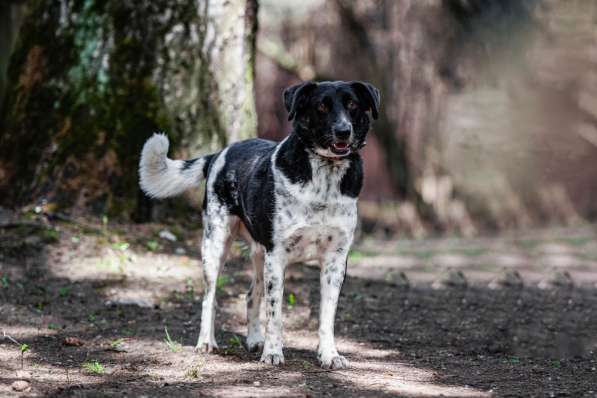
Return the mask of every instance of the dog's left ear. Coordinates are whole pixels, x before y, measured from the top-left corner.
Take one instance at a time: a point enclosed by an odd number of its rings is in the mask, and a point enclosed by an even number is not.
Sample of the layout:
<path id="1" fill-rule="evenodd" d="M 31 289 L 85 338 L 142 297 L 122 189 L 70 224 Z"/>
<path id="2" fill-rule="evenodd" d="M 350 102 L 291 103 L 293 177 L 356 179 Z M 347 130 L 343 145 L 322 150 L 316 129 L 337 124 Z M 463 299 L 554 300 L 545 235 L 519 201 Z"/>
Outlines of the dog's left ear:
<path id="1" fill-rule="evenodd" d="M 359 81 L 352 81 L 351 85 L 365 106 L 371 110 L 373 119 L 378 119 L 380 104 L 380 93 L 378 89 L 372 85 L 368 83 Z"/>
<path id="2" fill-rule="evenodd" d="M 284 104 L 289 114 L 288 119 L 290 122 L 296 115 L 297 110 L 303 105 L 308 94 L 311 90 L 317 86 L 317 83 L 311 81 L 307 81 L 302 83 L 291 86 L 284 90 L 283 95 Z"/>

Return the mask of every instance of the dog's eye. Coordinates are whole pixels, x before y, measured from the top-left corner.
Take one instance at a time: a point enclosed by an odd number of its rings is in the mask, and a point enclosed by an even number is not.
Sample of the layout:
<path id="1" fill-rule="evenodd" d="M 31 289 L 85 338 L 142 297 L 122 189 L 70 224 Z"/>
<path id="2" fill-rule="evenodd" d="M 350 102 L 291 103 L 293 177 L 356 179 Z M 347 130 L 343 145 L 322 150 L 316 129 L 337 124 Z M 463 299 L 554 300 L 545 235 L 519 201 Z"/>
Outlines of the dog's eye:
<path id="1" fill-rule="evenodd" d="M 317 108 L 319 112 L 326 113 L 328 112 L 328 108 L 323 102 L 319 103 L 319 104 Z"/>
<path id="2" fill-rule="evenodd" d="M 357 105 L 353 100 L 349 99 L 346 106 L 349 111 L 352 111 L 356 109 L 357 107 Z"/>

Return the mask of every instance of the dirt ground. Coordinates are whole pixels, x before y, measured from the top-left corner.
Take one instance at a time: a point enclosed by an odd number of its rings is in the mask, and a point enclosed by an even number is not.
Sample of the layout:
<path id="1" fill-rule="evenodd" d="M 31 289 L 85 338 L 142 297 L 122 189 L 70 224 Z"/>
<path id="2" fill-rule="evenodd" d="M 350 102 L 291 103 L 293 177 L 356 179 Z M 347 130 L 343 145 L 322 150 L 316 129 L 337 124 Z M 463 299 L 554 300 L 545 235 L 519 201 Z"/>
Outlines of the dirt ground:
<path id="1" fill-rule="evenodd" d="M 245 296 L 250 277 L 245 248 L 239 243 L 218 282 L 217 337 L 221 347 L 217 354 L 201 355 L 192 351 L 198 335 L 202 287 L 198 246 L 200 230 L 178 225 L 122 225 L 105 222 L 55 220 L 33 214 L 15 216 L 5 212 L 0 221 L 0 328 L 5 337 L 0 336 L 0 396 L 94 397 L 98 396 L 321 397 L 546 397 L 550 396 L 597 397 L 597 241 L 594 227 L 546 230 L 476 239 L 454 238 L 386 241 L 367 239 L 358 242 L 349 259 L 349 269 L 339 306 L 336 329 L 339 350 L 351 361 L 349 369 L 338 371 L 320 370 L 315 356 L 319 299 L 318 268 L 299 264 L 287 270 L 285 294 L 285 366 L 274 368 L 258 363 L 259 356 L 245 351 Z"/>

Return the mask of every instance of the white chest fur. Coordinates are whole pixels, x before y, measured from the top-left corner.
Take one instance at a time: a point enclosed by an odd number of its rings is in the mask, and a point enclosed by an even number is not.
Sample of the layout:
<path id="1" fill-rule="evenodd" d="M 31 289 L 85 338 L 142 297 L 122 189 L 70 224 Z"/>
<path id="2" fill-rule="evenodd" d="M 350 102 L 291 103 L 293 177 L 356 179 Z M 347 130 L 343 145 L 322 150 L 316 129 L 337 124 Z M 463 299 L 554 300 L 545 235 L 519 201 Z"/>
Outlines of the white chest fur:
<path id="1" fill-rule="evenodd" d="M 305 184 L 298 183 L 294 184 L 290 181 L 278 170 L 274 168 L 275 192 L 276 202 L 273 227 L 274 246 L 284 250 L 290 261 L 304 261 L 323 258 L 330 252 L 342 255 L 346 253 L 352 241 L 357 219 L 357 208 L 356 199 L 343 195 L 340 189 L 340 183 L 349 166 L 349 162 L 331 162 L 314 155 L 310 159 L 313 179 Z"/>

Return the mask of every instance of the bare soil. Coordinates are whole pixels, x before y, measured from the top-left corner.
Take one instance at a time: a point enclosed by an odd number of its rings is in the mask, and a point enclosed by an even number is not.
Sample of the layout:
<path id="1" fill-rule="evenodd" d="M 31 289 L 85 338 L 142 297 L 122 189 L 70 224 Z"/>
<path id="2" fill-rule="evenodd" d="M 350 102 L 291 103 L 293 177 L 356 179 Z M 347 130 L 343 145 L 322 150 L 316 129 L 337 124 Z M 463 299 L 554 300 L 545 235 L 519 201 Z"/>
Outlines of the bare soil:
<path id="1" fill-rule="evenodd" d="M 316 357 L 319 292 L 318 268 L 308 265 L 291 266 L 286 275 L 285 344 L 286 365 L 275 368 L 258 363 L 259 356 L 244 350 L 245 322 L 245 294 L 251 277 L 243 246 L 238 244 L 219 282 L 217 326 L 220 349 L 216 354 L 203 355 L 193 351 L 198 333 L 202 287 L 198 246 L 200 231 L 186 226 L 95 224 L 87 222 L 48 221 L 45 216 L 5 217 L 0 230 L 0 330 L 20 344 L 27 344 L 21 361 L 20 346 L 7 337 L 0 339 L 0 396 L 95 397 L 103 396 L 320 397 L 544 397 L 548 396 L 597 397 L 597 241 L 592 227 L 540 231 L 482 239 L 443 239 L 386 241 L 366 239 L 358 243 L 349 260 L 349 273 L 342 292 L 336 326 L 339 350 L 350 360 L 350 369 L 329 372 L 319 368 Z M 176 242 L 158 236 L 166 228 L 176 236 Z M 166 343 L 166 327 L 171 343 Z"/>

